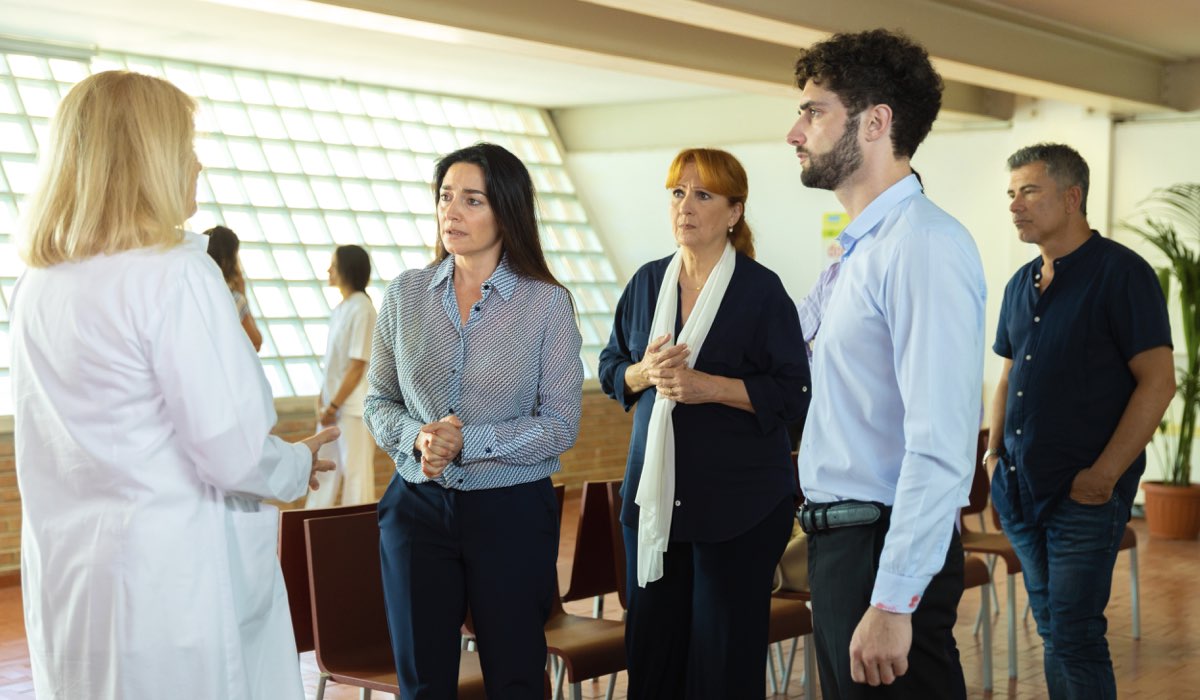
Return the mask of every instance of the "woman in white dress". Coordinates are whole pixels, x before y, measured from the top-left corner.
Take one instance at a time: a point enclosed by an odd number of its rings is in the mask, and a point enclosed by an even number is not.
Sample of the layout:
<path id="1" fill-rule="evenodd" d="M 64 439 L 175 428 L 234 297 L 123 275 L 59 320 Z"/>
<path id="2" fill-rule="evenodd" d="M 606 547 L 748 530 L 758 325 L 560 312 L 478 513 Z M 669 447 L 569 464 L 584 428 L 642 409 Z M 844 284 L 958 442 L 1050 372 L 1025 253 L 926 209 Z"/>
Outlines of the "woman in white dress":
<path id="1" fill-rule="evenodd" d="M 284 587 L 275 553 L 278 513 L 260 499 L 295 500 L 315 482 L 315 472 L 332 468 L 315 457 L 320 446 L 337 436 L 334 429 L 292 445 L 268 434 L 277 419 L 263 372 L 237 320 L 227 289 L 201 238 L 179 228 L 194 211 L 198 163 L 193 148 L 193 100 L 164 80 L 115 70 L 94 75 L 74 86 L 59 107 L 20 253 L 29 267 L 17 284 L 11 311 L 17 476 L 22 498 L 22 591 L 35 694 L 42 700 L 85 698 L 217 698 L 247 700 L 304 697 Z"/>
<path id="2" fill-rule="evenodd" d="M 374 459 L 377 445 L 363 422 L 363 403 L 367 388 L 366 373 L 377 315 L 374 305 L 365 291 L 370 277 L 371 265 L 367 252 L 358 245 L 342 245 L 335 250 L 328 270 L 330 286 L 339 289 L 343 300 L 332 312 L 324 361 L 325 377 L 317 408 L 318 428 L 337 426 L 341 432 L 341 438 L 322 448 L 320 455 L 337 463 L 336 470 L 319 475 L 320 489 L 309 493 L 305 508 L 333 507 L 338 493 L 339 482 L 343 482 L 340 503 L 346 505 L 375 502 Z"/>

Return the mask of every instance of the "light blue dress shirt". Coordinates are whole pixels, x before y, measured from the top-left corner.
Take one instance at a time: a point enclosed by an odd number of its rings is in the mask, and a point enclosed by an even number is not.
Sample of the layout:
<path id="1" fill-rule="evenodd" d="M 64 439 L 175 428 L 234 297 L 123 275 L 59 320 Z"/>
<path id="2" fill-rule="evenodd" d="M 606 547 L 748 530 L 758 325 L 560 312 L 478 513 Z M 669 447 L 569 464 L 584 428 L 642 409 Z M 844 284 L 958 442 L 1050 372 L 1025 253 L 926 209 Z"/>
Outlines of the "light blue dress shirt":
<path id="1" fill-rule="evenodd" d="M 899 613 L 915 610 L 931 578 L 943 567 L 959 507 L 967 503 L 973 471 L 981 401 L 986 286 L 978 251 L 968 230 L 924 196 L 915 176 L 907 177 L 881 193 L 838 237 L 846 252 L 822 320 L 815 352 L 812 402 L 799 454 L 799 478 L 807 499 L 816 503 L 849 499 L 881 502 L 893 508 L 870 604 Z"/>
<path id="2" fill-rule="evenodd" d="M 421 427 L 453 413 L 464 423 L 462 453 L 434 480 L 444 487 L 463 491 L 505 487 L 545 478 L 560 469 L 559 455 L 575 444 L 581 415 L 583 368 L 580 356 L 581 338 L 566 289 L 516 274 L 503 255 L 494 273 L 481 286 L 482 298 L 473 306 L 466 324 L 462 325 L 453 284 L 454 258 L 449 256 L 436 266 L 406 270 L 389 284 L 375 330 L 363 420 L 379 446 L 394 459 L 399 476 L 412 483 L 427 482 L 412 448 Z"/>

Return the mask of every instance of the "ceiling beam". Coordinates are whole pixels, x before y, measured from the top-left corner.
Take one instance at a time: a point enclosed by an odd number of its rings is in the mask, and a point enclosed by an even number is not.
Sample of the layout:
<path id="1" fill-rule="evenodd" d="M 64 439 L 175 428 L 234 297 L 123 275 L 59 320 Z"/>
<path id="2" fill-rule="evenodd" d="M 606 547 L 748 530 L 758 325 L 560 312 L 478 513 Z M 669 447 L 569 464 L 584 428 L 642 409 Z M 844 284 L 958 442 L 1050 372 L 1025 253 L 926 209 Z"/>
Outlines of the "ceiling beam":
<path id="1" fill-rule="evenodd" d="M 1044 98 L 1069 101 L 1112 112 L 1164 111 L 1179 104 L 1165 91 L 1166 62 L 1150 53 L 1042 23 L 1019 22 L 1016 14 L 979 3 L 956 0 L 856 0 L 852 2 L 779 2 L 771 0 L 661 0 L 651 3 L 634 0 L 584 0 L 605 7 L 646 14 L 782 44 L 805 45 L 832 33 L 880 27 L 899 28 L 924 45 L 945 79 L 1000 91 Z"/>
<path id="2" fill-rule="evenodd" d="M 581 0 L 507 0 L 501 4 L 490 0 L 457 0 L 452 3 L 435 0 L 321 0 L 326 4 L 412 20 L 434 26 L 460 29 L 457 40 L 498 50 L 603 68 L 632 71 L 644 75 L 686 81 L 732 91 L 771 97 L 794 97 L 793 70 L 797 47 L 809 42 L 781 43 L 709 27 L 705 27 Z M 1005 120 L 1011 117 L 1012 96 L 997 90 L 962 84 L 948 84 L 943 109 L 950 115 L 965 119 Z"/>

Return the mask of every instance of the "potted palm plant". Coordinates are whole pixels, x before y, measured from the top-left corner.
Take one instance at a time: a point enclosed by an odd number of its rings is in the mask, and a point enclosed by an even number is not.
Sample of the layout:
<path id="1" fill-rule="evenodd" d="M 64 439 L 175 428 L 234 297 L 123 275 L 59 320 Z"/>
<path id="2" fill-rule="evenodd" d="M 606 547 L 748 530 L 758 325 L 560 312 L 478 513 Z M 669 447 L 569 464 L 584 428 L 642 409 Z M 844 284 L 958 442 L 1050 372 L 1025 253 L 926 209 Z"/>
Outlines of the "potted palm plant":
<path id="1" fill-rule="evenodd" d="M 1164 254 L 1166 265 L 1158 270 L 1160 282 L 1169 304 L 1173 296 L 1178 299 L 1184 345 L 1183 360 L 1178 368 L 1177 397 L 1161 423 L 1154 442 L 1163 474 L 1163 481 L 1143 481 L 1146 517 L 1151 535 L 1174 539 L 1195 539 L 1200 532 L 1200 486 L 1191 484 L 1191 468 L 1197 419 L 1200 415 L 1200 183 L 1187 183 L 1156 190 L 1144 201 L 1138 214 L 1131 220 L 1123 223 L 1123 227 L 1139 235 Z"/>

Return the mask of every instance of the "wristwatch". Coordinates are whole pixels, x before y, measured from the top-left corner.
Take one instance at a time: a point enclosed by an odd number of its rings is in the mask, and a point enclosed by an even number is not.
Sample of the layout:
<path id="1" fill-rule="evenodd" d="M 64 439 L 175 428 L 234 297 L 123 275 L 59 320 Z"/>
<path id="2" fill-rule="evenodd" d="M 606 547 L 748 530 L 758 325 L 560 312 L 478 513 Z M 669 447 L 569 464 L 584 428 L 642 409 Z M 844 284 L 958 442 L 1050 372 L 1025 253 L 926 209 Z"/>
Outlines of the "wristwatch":
<path id="1" fill-rule="evenodd" d="M 981 466 L 986 467 L 988 459 L 993 456 L 1002 457 L 1005 453 L 1003 447 L 999 448 L 988 448 L 984 453 L 981 460 Z"/>

